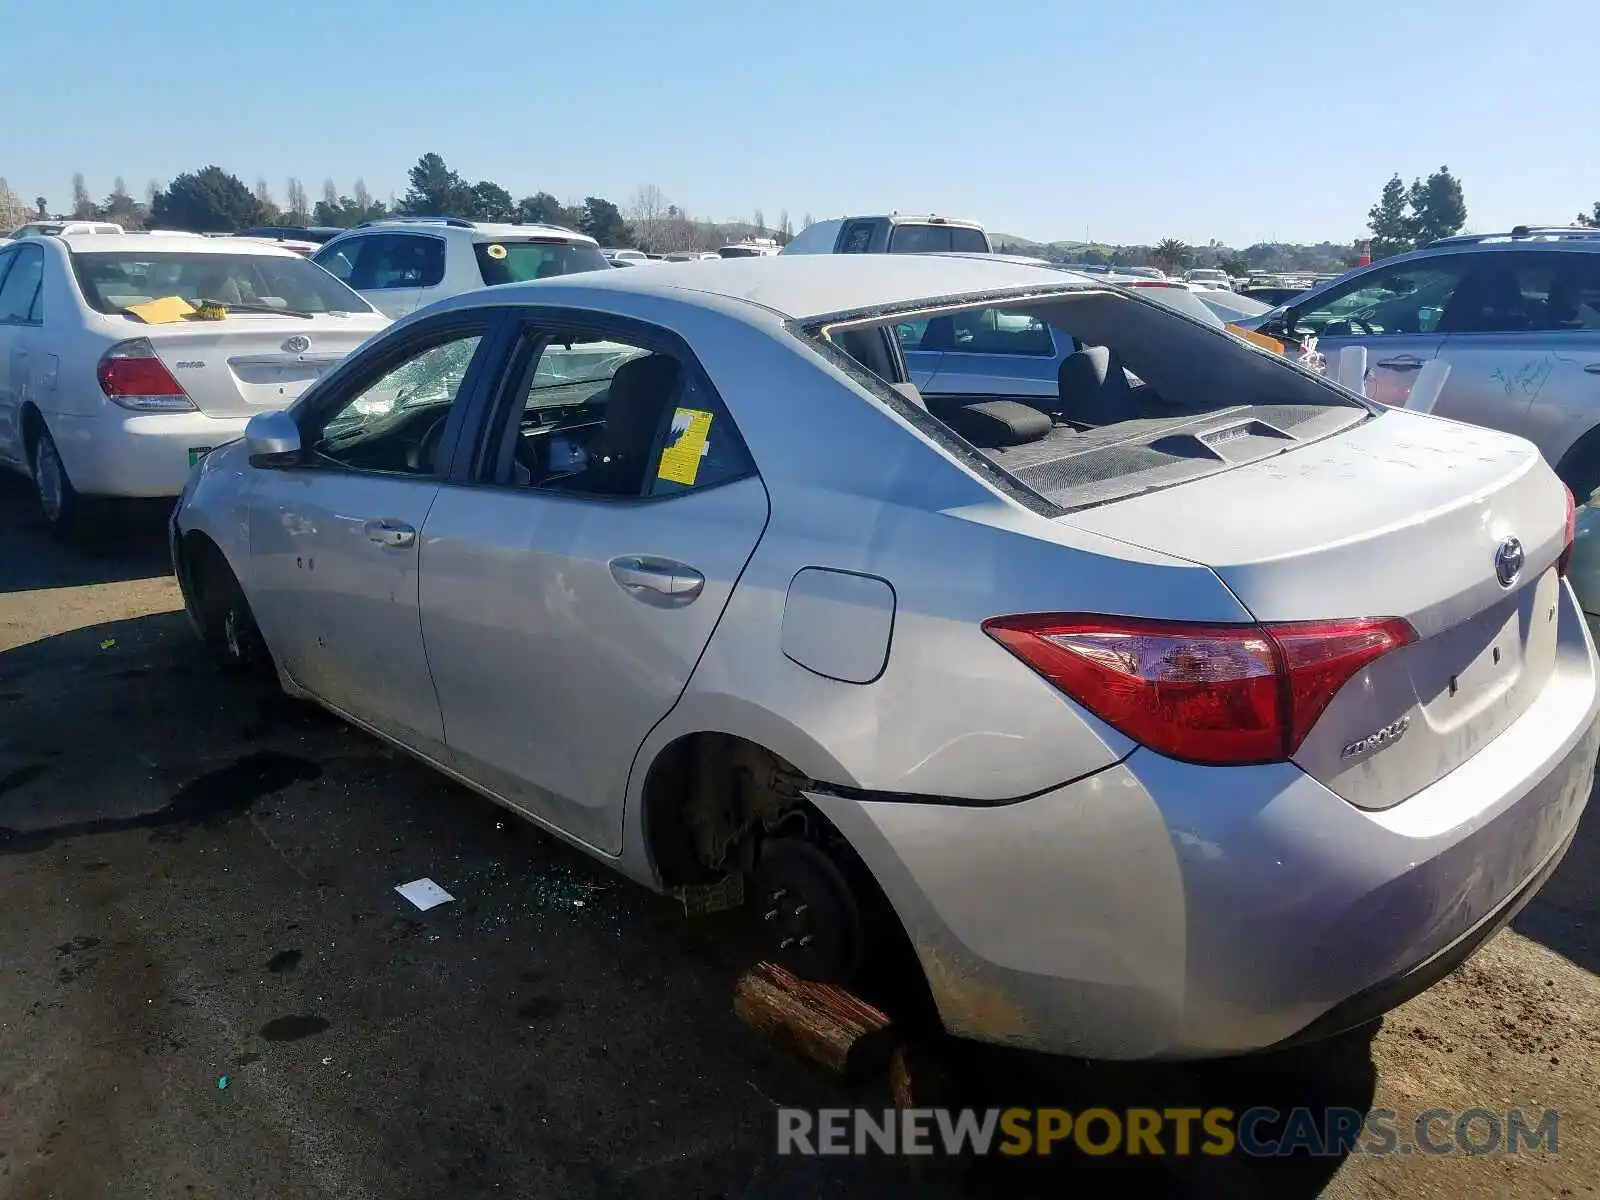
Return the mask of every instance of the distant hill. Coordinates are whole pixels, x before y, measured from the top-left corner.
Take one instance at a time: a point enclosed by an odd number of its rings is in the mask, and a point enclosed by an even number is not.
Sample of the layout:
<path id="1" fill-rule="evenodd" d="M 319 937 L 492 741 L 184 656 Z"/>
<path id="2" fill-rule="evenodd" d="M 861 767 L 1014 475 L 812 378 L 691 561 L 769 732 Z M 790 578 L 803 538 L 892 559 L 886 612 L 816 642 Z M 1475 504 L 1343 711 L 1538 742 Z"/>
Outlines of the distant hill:
<path id="1" fill-rule="evenodd" d="M 1258 243 L 1239 250 L 1219 243 L 1190 247 L 1192 266 L 1217 266 L 1228 260 L 1236 260 L 1231 265 L 1251 270 L 1328 273 L 1343 272 L 1355 264 L 1356 254 L 1353 244 L 1324 241 L 1316 244 Z M 1148 245 L 1123 245 L 1066 240 L 1042 242 L 1020 235 L 992 232 L 989 238 L 997 251 L 1047 258 L 1060 262 L 1091 262 L 1122 266 L 1150 265 L 1155 247 Z"/>

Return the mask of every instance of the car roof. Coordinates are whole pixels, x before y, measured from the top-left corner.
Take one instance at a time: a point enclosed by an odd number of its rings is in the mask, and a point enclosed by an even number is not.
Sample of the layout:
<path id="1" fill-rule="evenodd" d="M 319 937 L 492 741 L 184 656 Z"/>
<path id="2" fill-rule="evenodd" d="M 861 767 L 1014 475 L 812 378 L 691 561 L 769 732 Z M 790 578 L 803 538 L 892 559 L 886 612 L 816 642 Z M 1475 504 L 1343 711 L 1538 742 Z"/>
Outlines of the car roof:
<path id="1" fill-rule="evenodd" d="M 551 223 L 475 222 L 457 218 L 403 218 L 383 218 L 364 223 L 338 235 L 342 237 L 357 233 L 388 233 L 405 231 L 465 237 L 475 240 L 512 241 L 530 238 L 558 236 L 578 242 L 598 246 L 594 239 L 578 231 Z"/>
<path id="2" fill-rule="evenodd" d="M 766 309 L 784 318 L 801 320 L 836 314 L 1011 291 L 1054 290 L 1099 286 L 1094 280 L 1047 268 L 978 257 L 931 254 L 927 255 L 827 255 L 765 256 L 707 261 L 688 271 L 637 272 L 633 271 L 582 272 L 539 281 L 500 285 L 491 290 L 496 303 L 563 304 L 606 306 L 608 294 L 622 291 L 711 307 L 715 298 L 739 301 Z M 485 297 L 483 292 L 468 292 L 457 299 L 468 304 Z"/>
<path id="3" fill-rule="evenodd" d="M 193 234 L 68 234 L 55 239 L 72 251 L 103 252 L 234 254 L 244 253 L 293 258 L 302 257 L 272 242 L 227 236 L 214 238 Z"/>

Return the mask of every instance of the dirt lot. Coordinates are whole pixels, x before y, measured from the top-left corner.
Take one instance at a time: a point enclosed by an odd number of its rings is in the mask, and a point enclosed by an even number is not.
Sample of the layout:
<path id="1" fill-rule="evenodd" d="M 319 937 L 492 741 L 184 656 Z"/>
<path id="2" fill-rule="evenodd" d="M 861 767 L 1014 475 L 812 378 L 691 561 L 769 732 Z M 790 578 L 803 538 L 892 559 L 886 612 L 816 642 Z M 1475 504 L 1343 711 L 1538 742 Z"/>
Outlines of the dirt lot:
<path id="1" fill-rule="evenodd" d="M 5 483 L 0 499 L 0 1197 L 253 1197 L 1047 1195 L 1137 1183 L 1143 1196 L 1593 1196 L 1600 1172 L 1595 1086 L 1600 1077 L 1600 818 L 1592 813 L 1560 872 L 1518 922 L 1464 968 L 1372 1029 L 1311 1051 L 1197 1069 L 1127 1070 L 948 1047 L 958 1077 L 975 1103 L 1315 1105 L 1560 1109 L 1558 1154 L 1263 1160 L 1082 1158 L 908 1167 L 877 1161 L 777 1157 L 774 1107 L 886 1103 L 881 1083 L 849 1091 L 760 1043 L 732 1018 L 728 999 L 739 964 L 722 937 L 421 767 L 269 688 L 219 676 L 198 657 L 167 570 L 158 512 L 129 513 L 96 547 L 63 550 L 35 529 L 24 493 Z M 420 914 L 391 890 L 422 875 L 439 880 L 458 901 Z"/>

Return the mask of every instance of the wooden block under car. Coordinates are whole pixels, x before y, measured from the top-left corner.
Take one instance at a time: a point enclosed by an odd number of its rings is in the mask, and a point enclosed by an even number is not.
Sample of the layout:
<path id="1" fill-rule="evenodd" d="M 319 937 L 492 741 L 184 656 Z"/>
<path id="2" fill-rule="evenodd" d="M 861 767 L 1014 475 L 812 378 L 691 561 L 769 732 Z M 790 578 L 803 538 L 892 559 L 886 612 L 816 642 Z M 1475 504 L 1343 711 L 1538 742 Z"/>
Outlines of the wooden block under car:
<path id="1" fill-rule="evenodd" d="M 791 1046 L 810 1059 L 845 1078 L 861 1079 L 883 1071 L 896 1042 L 889 1016 L 838 986 L 802 980 L 778 965 L 760 961 L 743 974 L 736 984 L 733 999 L 734 1014 L 754 1030 Z"/>

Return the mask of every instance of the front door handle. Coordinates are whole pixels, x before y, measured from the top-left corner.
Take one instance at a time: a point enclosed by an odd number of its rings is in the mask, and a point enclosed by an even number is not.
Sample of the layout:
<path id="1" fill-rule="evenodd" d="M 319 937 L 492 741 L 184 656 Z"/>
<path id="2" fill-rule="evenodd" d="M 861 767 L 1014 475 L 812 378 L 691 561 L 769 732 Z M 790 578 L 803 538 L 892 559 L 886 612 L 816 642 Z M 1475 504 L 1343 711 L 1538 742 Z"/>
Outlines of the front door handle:
<path id="1" fill-rule="evenodd" d="M 1419 370 L 1425 365 L 1423 360 L 1408 354 L 1403 354 L 1392 358 L 1378 361 L 1375 365 L 1391 370 L 1404 371 L 1412 371 Z"/>
<path id="2" fill-rule="evenodd" d="M 369 540 L 382 546 L 399 548 L 412 546 L 416 539 L 416 530 L 408 524 L 391 518 L 380 518 L 367 521 L 364 525 L 364 533 Z"/>
<path id="3" fill-rule="evenodd" d="M 1585 373 L 1600 375 L 1600 362 L 1596 362 L 1585 365 L 1584 369 Z"/>
<path id="4" fill-rule="evenodd" d="M 680 562 L 644 556 L 623 556 L 610 561 L 609 567 L 614 579 L 630 594 L 643 599 L 653 596 L 665 597 L 677 603 L 687 603 L 699 595 L 704 586 L 705 578 L 699 571 Z"/>

